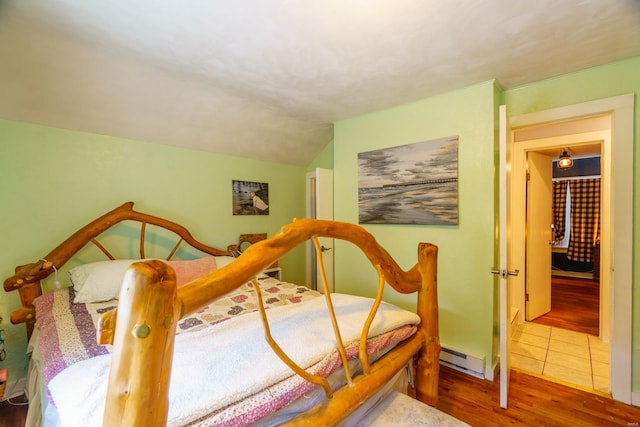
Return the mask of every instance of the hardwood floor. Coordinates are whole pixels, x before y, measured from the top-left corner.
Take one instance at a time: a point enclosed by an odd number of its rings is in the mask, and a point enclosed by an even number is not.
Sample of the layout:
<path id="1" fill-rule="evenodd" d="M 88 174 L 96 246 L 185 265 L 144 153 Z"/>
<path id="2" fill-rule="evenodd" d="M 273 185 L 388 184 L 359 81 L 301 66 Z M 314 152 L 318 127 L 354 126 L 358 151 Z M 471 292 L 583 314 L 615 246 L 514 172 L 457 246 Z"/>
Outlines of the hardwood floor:
<path id="1" fill-rule="evenodd" d="M 438 408 L 475 427 L 512 426 L 551 426 L 556 427 L 573 426 L 640 426 L 640 408 L 624 404 L 602 396 L 586 392 L 549 381 L 517 371 L 511 370 L 511 376 L 508 409 L 499 408 L 499 380 L 492 382 L 476 378 L 441 365 L 439 388 L 440 394 Z"/>
<path id="2" fill-rule="evenodd" d="M 597 336 L 599 335 L 599 282 L 589 279 L 552 276 L 551 312 L 537 318 L 532 322 L 550 326 L 586 333 Z"/>
<path id="3" fill-rule="evenodd" d="M 514 426 L 551 426 L 555 427 L 574 426 L 640 426 L 640 408 L 623 404 L 601 396 L 575 389 L 516 371 L 512 371 L 510 384 L 509 405 L 508 409 L 499 408 L 499 382 L 479 379 L 441 365 L 439 388 L 440 397 L 437 408 L 475 427 Z M 0 427 L 24 427 L 27 406 L 12 406 L 5 402 L 0 402 Z"/>
<path id="4" fill-rule="evenodd" d="M 26 399 L 22 396 L 17 398 L 9 399 L 16 405 L 13 405 L 7 400 L 0 402 L 0 427 L 24 427 L 26 420 L 27 407 L 24 403 Z"/>

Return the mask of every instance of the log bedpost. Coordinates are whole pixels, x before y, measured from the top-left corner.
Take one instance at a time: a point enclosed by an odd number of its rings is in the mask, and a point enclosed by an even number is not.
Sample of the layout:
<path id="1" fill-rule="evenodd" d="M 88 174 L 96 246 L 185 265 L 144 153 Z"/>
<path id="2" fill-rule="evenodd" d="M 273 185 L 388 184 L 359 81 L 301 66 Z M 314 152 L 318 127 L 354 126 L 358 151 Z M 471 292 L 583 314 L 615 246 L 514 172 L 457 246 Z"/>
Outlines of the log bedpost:
<path id="1" fill-rule="evenodd" d="M 438 398 L 439 360 L 441 348 L 439 338 L 437 287 L 437 246 L 420 242 L 418 250 L 418 269 L 422 278 L 422 287 L 418 294 L 418 303 L 417 312 L 421 320 L 421 328 L 426 337 L 426 341 L 419 355 L 415 379 L 417 399 L 432 406 L 436 406 Z"/>
<path id="2" fill-rule="evenodd" d="M 176 324 L 181 314 L 180 305 L 177 295 L 175 272 L 166 264 L 160 261 L 147 261 L 133 264 L 126 273 L 120 296 L 116 320 L 113 352 L 109 377 L 109 381 L 103 422 L 103 426 L 153 427 L 166 425 L 168 412 L 168 394 L 173 352 Z"/>

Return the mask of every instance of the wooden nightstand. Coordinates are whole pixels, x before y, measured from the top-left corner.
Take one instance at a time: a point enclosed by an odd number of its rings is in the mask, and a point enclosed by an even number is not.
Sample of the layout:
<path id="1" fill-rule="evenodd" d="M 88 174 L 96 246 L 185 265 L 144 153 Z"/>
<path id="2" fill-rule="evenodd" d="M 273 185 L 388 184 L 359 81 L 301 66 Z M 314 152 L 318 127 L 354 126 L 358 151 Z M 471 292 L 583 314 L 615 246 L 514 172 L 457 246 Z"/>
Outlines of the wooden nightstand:
<path id="1" fill-rule="evenodd" d="M 280 281 L 282 280 L 282 270 L 279 266 L 274 268 L 270 268 L 263 271 L 263 273 L 267 275 Z"/>

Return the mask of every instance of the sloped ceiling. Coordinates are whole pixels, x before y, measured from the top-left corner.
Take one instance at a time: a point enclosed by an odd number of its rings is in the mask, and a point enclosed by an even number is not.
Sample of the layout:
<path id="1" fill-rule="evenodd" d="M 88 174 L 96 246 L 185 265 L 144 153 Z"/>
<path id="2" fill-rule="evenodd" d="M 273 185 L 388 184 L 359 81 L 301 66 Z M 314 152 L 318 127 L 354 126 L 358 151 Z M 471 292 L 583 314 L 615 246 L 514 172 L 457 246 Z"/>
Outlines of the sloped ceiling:
<path id="1" fill-rule="evenodd" d="M 507 88 L 640 55 L 640 3 L 636 0 L 457 0 L 325 0 L 321 1 L 291 0 L 106 0 L 0 0 L 0 118 L 21 121 L 303 166 L 309 164 L 334 136 L 332 122 L 413 101 L 494 78 Z"/>

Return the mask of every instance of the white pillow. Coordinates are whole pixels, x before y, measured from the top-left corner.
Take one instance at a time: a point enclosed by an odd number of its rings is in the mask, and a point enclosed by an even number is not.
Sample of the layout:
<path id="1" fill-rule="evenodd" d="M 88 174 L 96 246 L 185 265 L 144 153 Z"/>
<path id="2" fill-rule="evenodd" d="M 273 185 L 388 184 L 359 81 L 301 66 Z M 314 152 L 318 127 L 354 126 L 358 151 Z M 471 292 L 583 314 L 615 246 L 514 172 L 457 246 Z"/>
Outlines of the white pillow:
<path id="1" fill-rule="evenodd" d="M 126 259 L 128 260 L 117 260 L 96 262 L 82 265 L 75 267 L 69 271 L 70 279 L 76 294 L 74 301 L 76 303 L 89 303 L 94 302 L 107 301 L 118 297 L 125 274 L 130 265 L 140 260 Z"/>
<path id="2" fill-rule="evenodd" d="M 74 303 L 92 303 L 117 299 L 127 270 L 132 263 L 145 260 L 130 259 L 120 260 L 104 261 L 85 264 L 74 268 L 69 271 L 72 284 L 76 294 Z M 175 271 L 177 285 L 180 286 L 206 274 L 216 269 L 218 258 L 225 258 L 236 259 L 232 257 L 205 257 L 200 259 L 177 261 L 162 261 L 169 264 Z M 229 264 L 227 260 L 220 260 L 223 265 Z"/>

